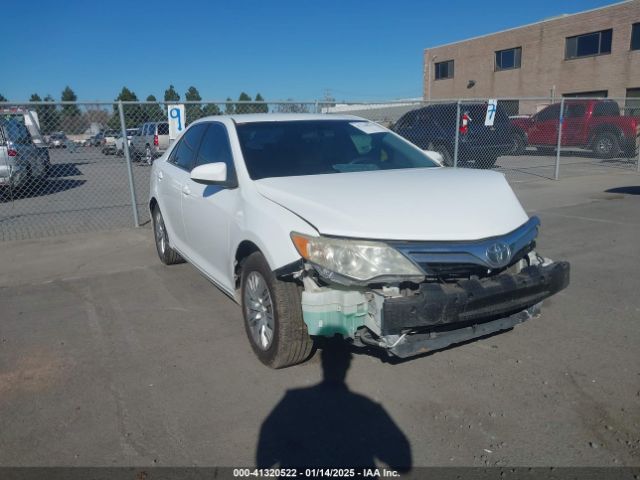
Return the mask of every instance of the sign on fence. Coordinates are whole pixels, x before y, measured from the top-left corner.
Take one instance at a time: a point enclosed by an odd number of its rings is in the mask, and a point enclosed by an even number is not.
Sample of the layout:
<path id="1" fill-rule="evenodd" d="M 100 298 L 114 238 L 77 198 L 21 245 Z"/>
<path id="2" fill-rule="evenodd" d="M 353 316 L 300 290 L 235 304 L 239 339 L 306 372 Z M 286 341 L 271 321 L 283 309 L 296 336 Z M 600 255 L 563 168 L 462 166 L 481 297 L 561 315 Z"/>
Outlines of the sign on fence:
<path id="1" fill-rule="evenodd" d="M 488 100 L 487 109 L 484 125 L 487 126 L 492 126 L 494 125 L 495 115 L 497 108 L 497 99 L 490 99 Z"/>
<path id="2" fill-rule="evenodd" d="M 171 140 L 176 139 L 179 134 L 185 129 L 185 108 L 184 104 L 168 105 L 169 138 Z"/>

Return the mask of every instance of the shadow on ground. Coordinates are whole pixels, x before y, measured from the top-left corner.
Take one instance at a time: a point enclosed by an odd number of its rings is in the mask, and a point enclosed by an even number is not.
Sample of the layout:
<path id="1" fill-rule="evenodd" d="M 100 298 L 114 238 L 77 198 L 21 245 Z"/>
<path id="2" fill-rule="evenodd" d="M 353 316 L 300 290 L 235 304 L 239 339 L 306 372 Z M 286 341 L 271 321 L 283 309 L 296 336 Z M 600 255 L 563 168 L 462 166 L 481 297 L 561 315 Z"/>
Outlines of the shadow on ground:
<path id="1" fill-rule="evenodd" d="M 62 179 L 49 179 L 42 182 L 31 182 L 20 188 L 12 191 L 8 189 L 0 193 L 0 203 L 10 202 L 16 200 L 34 198 L 57 193 L 76 188 L 86 183 L 86 180 Z"/>
<path id="2" fill-rule="evenodd" d="M 352 359 L 352 354 L 347 343 L 337 339 L 326 342 L 321 353 L 323 381 L 313 387 L 288 390 L 263 423 L 260 432 L 256 455 L 256 463 L 259 468 L 267 468 L 278 465 L 282 468 L 303 467 L 375 468 L 377 459 L 397 471 L 408 472 L 412 465 L 412 455 L 409 441 L 382 406 L 364 396 L 350 391 L 344 381 Z"/>
<path id="3" fill-rule="evenodd" d="M 615 193 L 631 195 L 640 195 L 640 186 L 626 186 L 624 187 L 620 187 L 612 188 L 605 191 L 608 193 Z"/>

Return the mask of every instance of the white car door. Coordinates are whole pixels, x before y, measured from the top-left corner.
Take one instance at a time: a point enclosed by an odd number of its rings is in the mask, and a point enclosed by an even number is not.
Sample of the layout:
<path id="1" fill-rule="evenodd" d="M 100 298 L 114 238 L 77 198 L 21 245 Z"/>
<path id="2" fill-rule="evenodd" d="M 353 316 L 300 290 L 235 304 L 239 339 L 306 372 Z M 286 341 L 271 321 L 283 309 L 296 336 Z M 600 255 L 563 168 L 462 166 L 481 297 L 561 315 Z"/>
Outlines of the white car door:
<path id="1" fill-rule="evenodd" d="M 166 162 L 161 162 L 155 170 L 161 201 L 161 207 L 165 224 L 168 229 L 171 244 L 190 257 L 192 252 L 188 244 L 182 216 L 182 198 L 188 190 L 188 184 L 197 149 L 203 133 L 206 129 L 206 125 L 198 124 L 187 130 L 178 143 Z"/>
<path id="2" fill-rule="evenodd" d="M 200 144 L 194 167 L 209 163 L 224 162 L 227 166 L 227 183 L 219 185 L 204 185 L 189 179 L 186 185 L 186 191 L 182 198 L 182 209 L 186 232 L 192 259 L 223 288 L 231 292 L 235 289 L 229 242 L 229 229 L 238 209 L 239 197 L 232 154 L 227 131 L 223 124 L 216 122 L 206 122 L 207 128 Z"/>

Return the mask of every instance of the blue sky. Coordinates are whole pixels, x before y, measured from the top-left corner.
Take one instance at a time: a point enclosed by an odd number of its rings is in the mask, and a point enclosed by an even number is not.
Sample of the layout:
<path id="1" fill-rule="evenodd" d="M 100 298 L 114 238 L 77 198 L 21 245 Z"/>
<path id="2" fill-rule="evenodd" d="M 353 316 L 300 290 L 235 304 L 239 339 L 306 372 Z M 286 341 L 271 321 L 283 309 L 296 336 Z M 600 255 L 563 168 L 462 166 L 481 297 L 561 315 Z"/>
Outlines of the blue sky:
<path id="1" fill-rule="evenodd" d="M 112 0 L 106 2 L 66 1 L 11 1 L 3 2 L 3 19 L 13 28 L 3 41 L 4 63 L 0 77 L 0 93 L 12 101 L 26 100 L 34 92 L 59 98 L 63 88 L 70 84 L 80 100 L 113 100 L 123 86 L 130 87 L 141 99 L 152 93 L 160 99 L 171 82 L 182 96 L 190 85 L 196 86 L 204 99 L 223 100 L 228 96 L 236 99 L 242 90 L 254 96 L 259 91 L 266 100 L 288 99 L 307 100 L 322 98 L 327 88 L 336 99 L 371 100 L 422 96 L 422 53 L 424 48 L 521 25 L 564 13 L 572 13 L 613 3 L 605 0 L 539 0 L 532 2 L 501 0 L 490 2 L 468 1 L 381 0 L 353 1 L 348 0 L 194 1 L 183 2 L 159 0 L 141 2 Z"/>

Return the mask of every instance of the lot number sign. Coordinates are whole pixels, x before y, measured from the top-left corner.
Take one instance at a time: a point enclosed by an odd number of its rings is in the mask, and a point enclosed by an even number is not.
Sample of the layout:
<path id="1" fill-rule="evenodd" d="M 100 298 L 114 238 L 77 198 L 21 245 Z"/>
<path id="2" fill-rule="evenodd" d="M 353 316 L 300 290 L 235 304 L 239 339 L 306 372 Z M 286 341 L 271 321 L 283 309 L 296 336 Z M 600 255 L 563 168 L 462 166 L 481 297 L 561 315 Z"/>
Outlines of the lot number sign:
<path id="1" fill-rule="evenodd" d="M 186 128 L 185 123 L 185 108 L 184 104 L 173 104 L 168 106 L 169 139 L 172 140 L 176 139 L 179 134 Z"/>

